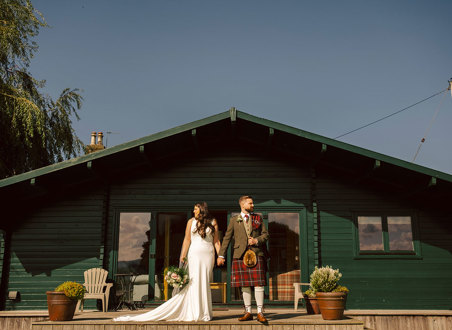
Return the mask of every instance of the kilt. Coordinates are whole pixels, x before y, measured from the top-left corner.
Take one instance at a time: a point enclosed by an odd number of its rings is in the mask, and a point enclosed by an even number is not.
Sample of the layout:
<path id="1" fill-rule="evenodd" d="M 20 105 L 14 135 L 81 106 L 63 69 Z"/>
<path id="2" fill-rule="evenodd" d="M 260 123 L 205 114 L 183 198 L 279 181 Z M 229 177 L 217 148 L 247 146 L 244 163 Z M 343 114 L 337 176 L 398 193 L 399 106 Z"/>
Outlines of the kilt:
<path id="1" fill-rule="evenodd" d="M 231 278 L 231 287 L 247 287 L 262 286 L 266 286 L 266 263 L 264 257 L 258 255 L 256 267 L 250 268 L 245 266 L 242 259 L 233 259 L 232 265 Z"/>

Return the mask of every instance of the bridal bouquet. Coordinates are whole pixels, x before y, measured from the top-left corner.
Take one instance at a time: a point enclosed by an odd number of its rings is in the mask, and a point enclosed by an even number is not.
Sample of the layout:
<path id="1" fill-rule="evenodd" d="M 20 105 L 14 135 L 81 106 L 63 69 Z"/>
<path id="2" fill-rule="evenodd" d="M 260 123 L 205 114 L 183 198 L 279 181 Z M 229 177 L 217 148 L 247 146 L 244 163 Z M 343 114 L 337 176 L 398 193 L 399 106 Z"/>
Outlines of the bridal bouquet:
<path id="1" fill-rule="evenodd" d="M 164 276 L 164 278 L 168 284 L 169 285 L 176 289 L 178 288 L 182 288 L 189 281 L 187 269 L 185 268 L 179 268 L 175 266 L 169 266 L 166 270 Z"/>

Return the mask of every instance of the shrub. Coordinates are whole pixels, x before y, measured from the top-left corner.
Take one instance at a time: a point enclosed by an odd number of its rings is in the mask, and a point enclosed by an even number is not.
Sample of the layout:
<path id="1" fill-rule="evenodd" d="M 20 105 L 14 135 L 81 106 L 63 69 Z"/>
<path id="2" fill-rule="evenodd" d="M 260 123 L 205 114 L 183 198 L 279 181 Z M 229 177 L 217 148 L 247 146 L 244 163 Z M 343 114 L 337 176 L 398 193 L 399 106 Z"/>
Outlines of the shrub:
<path id="1" fill-rule="evenodd" d="M 349 292 L 348 288 L 344 286 L 339 285 L 332 291 L 335 292 L 340 292 L 347 293 Z"/>
<path id="2" fill-rule="evenodd" d="M 310 277 L 310 285 L 312 289 L 316 292 L 332 292 L 337 286 L 339 281 L 342 276 L 338 269 L 334 270 L 329 266 L 319 268 L 316 266 L 313 272 Z"/>
<path id="3" fill-rule="evenodd" d="M 67 297 L 74 300 L 79 300 L 83 299 L 86 290 L 84 286 L 81 284 L 74 282 L 68 281 L 59 285 L 55 290 L 55 291 L 60 292 L 64 292 Z"/>
<path id="4" fill-rule="evenodd" d="M 315 291 L 311 289 L 309 289 L 305 291 L 304 294 L 309 297 L 311 298 L 315 298 L 316 297 L 315 295 Z"/>

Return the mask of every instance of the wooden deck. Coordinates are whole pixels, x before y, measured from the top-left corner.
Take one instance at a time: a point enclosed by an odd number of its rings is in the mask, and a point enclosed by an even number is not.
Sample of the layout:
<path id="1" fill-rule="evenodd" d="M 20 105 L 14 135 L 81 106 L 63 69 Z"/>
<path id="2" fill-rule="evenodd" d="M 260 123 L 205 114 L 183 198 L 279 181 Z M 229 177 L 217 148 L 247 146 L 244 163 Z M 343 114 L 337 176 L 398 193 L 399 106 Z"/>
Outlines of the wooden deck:
<path id="1" fill-rule="evenodd" d="M 15 330 L 89 330 L 107 330 L 111 329 L 120 330 L 152 330 L 156 329 L 161 330 L 179 329 L 190 330 L 215 330 L 226 329 L 230 330 L 287 329 L 293 330 L 322 329 L 328 330 L 345 329 L 371 329 L 375 330 L 400 329 L 420 330 L 429 329 L 452 329 L 452 310 L 347 310 L 345 314 L 347 319 L 336 321 L 323 321 L 320 315 L 307 315 L 304 309 L 300 309 L 296 312 L 292 309 L 268 308 L 265 314 L 269 320 L 269 326 L 262 325 L 255 320 L 248 322 L 238 322 L 237 318 L 242 315 L 242 309 L 234 308 L 214 308 L 214 319 L 209 322 L 115 322 L 111 321 L 116 316 L 144 313 L 146 310 L 132 312 L 128 311 L 101 313 L 96 311 L 87 311 L 77 314 L 72 322 L 48 322 L 48 311 L 0 311 L 0 329 Z"/>
<path id="2" fill-rule="evenodd" d="M 125 315 L 141 314 L 147 310 L 142 310 L 133 312 L 127 311 L 103 313 L 97 312 L 80 313 L 75 316 L 73 321 L 67 322 L 58 322 L 44 321 L 32 322 L 32 330 L 139 330 L 170 330 L 174 329 L 195 330 L 257 330 L 261 329 L 272 330 L 303 330 L 315 328 L 317 330 L 359 330 L 364 329 L 363 321 L 347 317 L 342 320 L 334 321 L 326 321 L 322 319 L 321 315 L 307 315 L 304 310 L 296 312 L 292 309 L 268 309 L 265 314 L 269 321 L 267 325 L 264 325 L 255 320 L 244 322 L 240 322 L 236 319 L 243 315 L 243 309 L 214 309 L 214 316 L 212 320 L 208 322 L 169 322 L 165 321 L 153 322 L 113 322 L 112 318 Z"/>

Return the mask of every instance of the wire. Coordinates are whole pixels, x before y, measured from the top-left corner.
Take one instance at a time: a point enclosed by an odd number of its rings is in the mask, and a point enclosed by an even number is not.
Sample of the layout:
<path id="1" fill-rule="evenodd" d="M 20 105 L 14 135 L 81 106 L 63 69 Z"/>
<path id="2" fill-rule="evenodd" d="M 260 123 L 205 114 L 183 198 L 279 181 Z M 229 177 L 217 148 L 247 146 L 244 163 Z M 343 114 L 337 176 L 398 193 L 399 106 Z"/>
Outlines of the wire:
<path id="1" fill-rule="evenodd" d="M 415 160 L 419 153 L 422 146 L 426 139 L 427 135 L 429 132 L 439 112 L 441 104 L 442 104 L 444 97 L 447 94 L 443 94 L 443 96 L 440 101 L 434 114 L 426 130 L 422 139 L 421 140 L 417 150 L 412 161 L 414 163 Z"/>
<path id="2" fill-rule="evenodd" d="M 337 139 L 352 133 L 369 126 L 388 118 L 402 112 L 411 108 L 434 97 L 450 89 L 448 88 L 444 90 L 443 90 L 432 95 L 407 107 L 404 108 L 384 117 L 365 125 L 358 128 L 345 133 L 334 138 L 335 139 Z"/>

